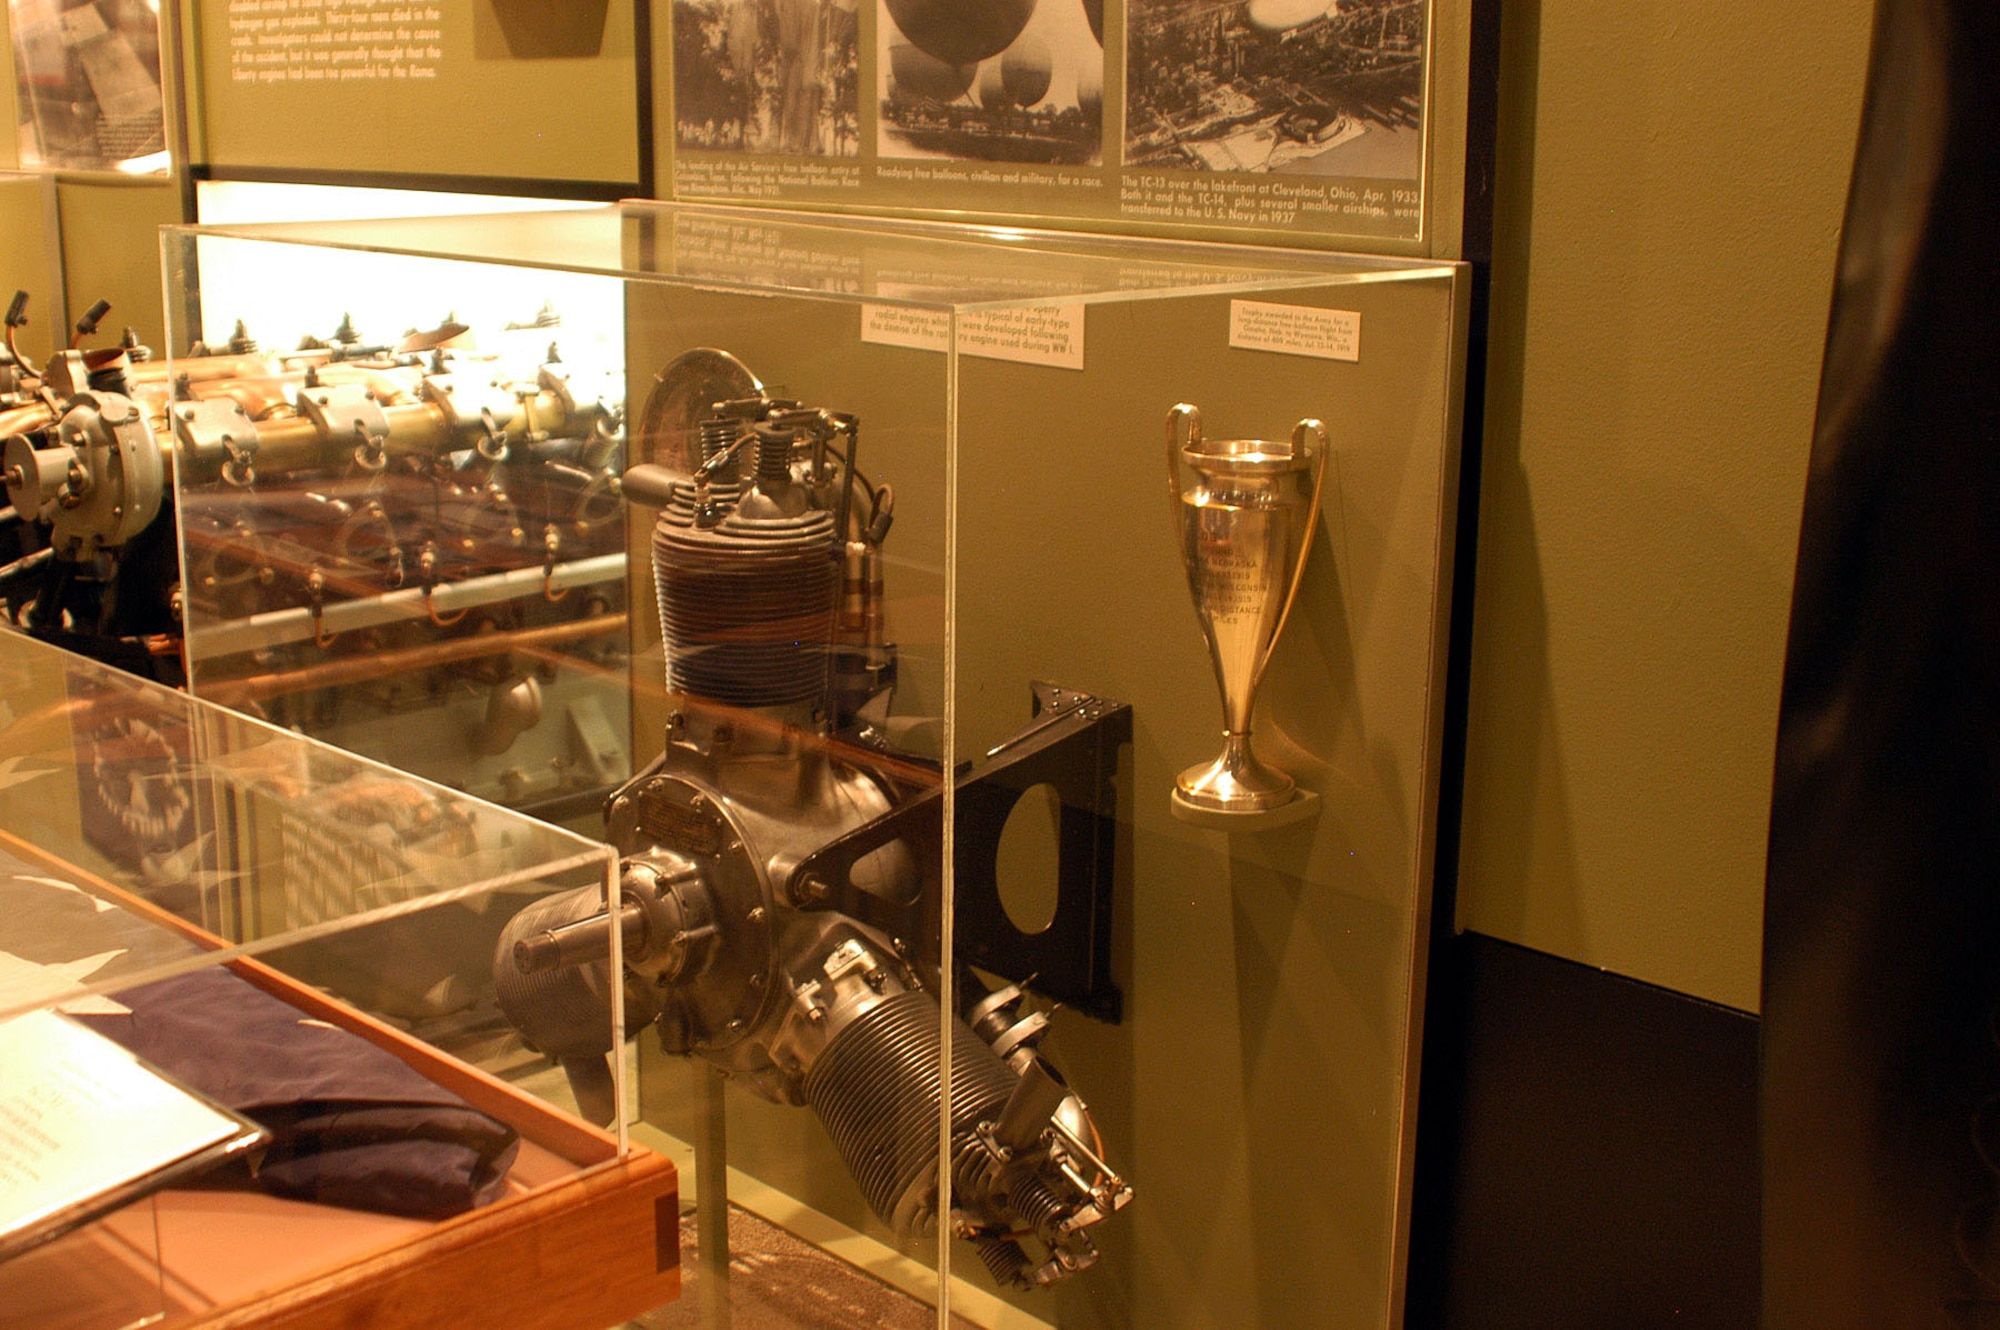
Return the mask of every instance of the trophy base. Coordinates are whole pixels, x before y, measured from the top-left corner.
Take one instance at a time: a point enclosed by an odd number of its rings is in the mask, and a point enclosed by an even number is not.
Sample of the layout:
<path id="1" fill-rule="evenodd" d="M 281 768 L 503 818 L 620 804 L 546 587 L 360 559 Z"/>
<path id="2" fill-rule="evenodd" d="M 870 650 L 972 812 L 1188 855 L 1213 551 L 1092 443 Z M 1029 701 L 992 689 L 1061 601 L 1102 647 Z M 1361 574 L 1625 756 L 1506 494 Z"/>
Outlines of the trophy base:
<path id="1" fill-rule="evenodd" d="M 1231 832 L 1250 832 L 1267 830 L 1309 820 L 1317 816 L 1320 808 L 1320 797 L 1313 791 L 1295 788 L 1289 801 L 1267 808 L 1222 809 L 1204 806 L 1190 801 L 1179 788 L 1171 791 L 1170 810 L 1178 820 L 1194 825 Z"/>
<path id="2" fill-rule="evenodd" d="M 1264 765 L 1251 749 L 1247 731 L 1226 732 L 1224 753 L 1212 762 L 1189 768 L 1178 775 L 1171 804 L 1175 816 L 1191 823 L 1230 830 L 1257 830 L 1303 820 L 1317 814 L 1318 796 L 1299 789 L 1288 774 Z"/>

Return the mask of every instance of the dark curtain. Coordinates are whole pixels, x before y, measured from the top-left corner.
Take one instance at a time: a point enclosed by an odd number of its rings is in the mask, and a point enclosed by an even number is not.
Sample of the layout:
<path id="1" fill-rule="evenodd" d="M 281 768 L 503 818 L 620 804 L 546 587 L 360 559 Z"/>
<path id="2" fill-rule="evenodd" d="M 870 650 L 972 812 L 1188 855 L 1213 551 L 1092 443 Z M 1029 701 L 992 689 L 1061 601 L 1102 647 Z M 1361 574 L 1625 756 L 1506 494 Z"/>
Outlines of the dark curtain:
<path id="1" fill-rule="evenodd" d="M 2000 5 L 1993 0 L 1879 0 L 1862 132 L 1844 232 L 1805 504 L 1780 726 L 1768 866 L 1762 1045 L 1763 1303 L 1766 1329 L 2000 1326 L 2000 703 L 2000 219 Z"/>

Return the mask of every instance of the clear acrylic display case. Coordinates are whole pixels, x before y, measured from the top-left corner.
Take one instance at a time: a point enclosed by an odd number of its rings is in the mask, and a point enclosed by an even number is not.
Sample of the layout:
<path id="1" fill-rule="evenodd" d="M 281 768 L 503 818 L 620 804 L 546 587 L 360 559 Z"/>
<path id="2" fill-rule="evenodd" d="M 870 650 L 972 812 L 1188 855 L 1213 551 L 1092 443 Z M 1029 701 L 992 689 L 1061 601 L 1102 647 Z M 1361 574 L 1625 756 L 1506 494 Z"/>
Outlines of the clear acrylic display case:
<path id="1" fill-rule="evenodd" d="M 101 1105 L 105 1134 L 57 1146 L 32 1129 L 85 1111 L 112 1044 L 82 1051 L 79 1062 L 26 1053 L 0 1070 L 10 1095 L 8 1165 L 0 1187 L 12 1216 L 23 1176 L 51 1178 L 60 1219 L 0 1235 L 0 1325 L 265 1324 L 281 1306 L 298 1326 L 345 1324 L 369 1306 L 437 1325 L 425 1309 L 539 1325 L 601 1326 L 673 1299 L 678 1275 L 651 1230 L 661 1208 L 672 1251 L 675 1177 L 670 1160 L 628 1146 L 622 1127 L 591 1127 L 593 1088 L 614 1096 L 622 1012 L 603 1009 L 561 1031 L 524 1014 L 534 997 L 513 974 L 512 940 L 536 944 L 551 914 L 602 905 L 618 882 L 609 848 L 8 631 L 0 642 L 0 1030 L 59 1016 L 88 1042 L 116 1041 L 176 1086 L 264 1127 L 268 1140 L 205 1171 L 158 1173 L 145 1158 L 116 1190 L 68 1183 L 80 1157 L 101 1161 L 143 1134 L 119 1098 Z M 506 1268 L 557 1241 L 595 1263 L 566 1276 Z M 514 1320 L 516 1298 L 551 1296 L 552 1310 Z M 602 933 L 590 959 L 608 973 L 613 939 Z M 11 1148 L 33 1138 L 49 1146 L 49 1163 Z"/>
<path id="2" fill-rule="evenodd" d="M 637 1133 L 676 1155 L 699 1196 L 691 1286 L 712 1315 L 755 1305 L 811 1325 L 806 1286 L 913 1300 L 900 1315 L 997 1325 L 1389 1324 L 1399 1320 L 1437 778 L 1466 278 L 1462 265 L 660 204 L 528 216 L 168 229 L 169 357 L 132 380 L 157 433 L 172 436 L 192 691 L 607 839 L 625 865 L 625 1008 L 638 1055 Z M 1248 720 L 1257 756 L 1296 787 L 1217 810 L 1173 791 Z"/>

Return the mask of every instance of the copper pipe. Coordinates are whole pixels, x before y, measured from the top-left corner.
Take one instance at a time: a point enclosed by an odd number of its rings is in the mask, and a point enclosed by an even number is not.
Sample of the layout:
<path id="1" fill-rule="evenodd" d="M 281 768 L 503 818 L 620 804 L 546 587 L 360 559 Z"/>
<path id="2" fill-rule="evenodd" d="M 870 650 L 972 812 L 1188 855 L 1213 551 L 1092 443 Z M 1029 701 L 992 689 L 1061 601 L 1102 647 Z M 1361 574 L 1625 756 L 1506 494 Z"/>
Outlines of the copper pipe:
<path id="1" fill-rule="evenodd" d="M 152 359 L 134 364 L 128 371 L 128 381 L 134 385 L 165 383 L 184 376 L 193 384 L 217 380 L 268 377 L 285 373 L 285 360 L 269 352 L 260 352 L 187 357 L 178 360 Z M 288 358 L 302 363 L 314 357 L 314 353 L 294 353 Z M 329 353 L 321 352 L 315 357 L 323 363 Z"/>
<path id="2" fill-rule="evenodd" d="M 55 422 L 55 417 L 46 404 L 38 403 L 0 412 L 0 439 L 45 428 Z"/>
<path id="3" fill-rule="evenodd" d="M 436 667 L 516 652 L 533 654 L 586 639 L 624 632 L 628 616 L 622 612 L 600 615 L 578 621 L 527 629 L 486 632 L 396 650 L 347 656 L 299 668 L 244 677 L 198 688 L 202 698 L 225 706 L 240 707 L 312 689 L 344 686 L 415 670 Z"/>

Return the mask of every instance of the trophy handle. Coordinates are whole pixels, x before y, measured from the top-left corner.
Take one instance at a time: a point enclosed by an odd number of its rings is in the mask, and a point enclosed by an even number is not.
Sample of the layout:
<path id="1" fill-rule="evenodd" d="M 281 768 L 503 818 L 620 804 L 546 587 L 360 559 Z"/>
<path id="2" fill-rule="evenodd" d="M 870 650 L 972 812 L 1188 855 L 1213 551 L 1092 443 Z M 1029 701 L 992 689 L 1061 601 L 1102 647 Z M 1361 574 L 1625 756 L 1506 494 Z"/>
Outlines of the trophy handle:
<path id="1" fill-rule="evenodd" d="M 1304 546 L 1299 553 L 1279 616 L 1252 682 L 1253 693 L 1259 683 L 1289 617 L 1302 582 L 1312 542 L 1316 535 L 1329 451 L 1328 435 L 1323 424 L 1318 418 L 1303 418 L 1294 425 L 1291 442 L 1295 453 L 1303 452 L 1310 460 L 1312 471 L 1311 497 L 1303 526 Z"/>
<path id="2" fill-rule="evenodd" d="M 1181 523 L 1180 498 L 1182 493 L 1181 460 L 1182 449 L 1200 443 L 1202 438 L 1200 410 L 1190 403 L 1179 403 L 1169 409 L 1166 425 L 1166 442 L 1170 501 L 1177 529 Z M 1185 423 L 1184 432 L 1180 427 Z"/>

